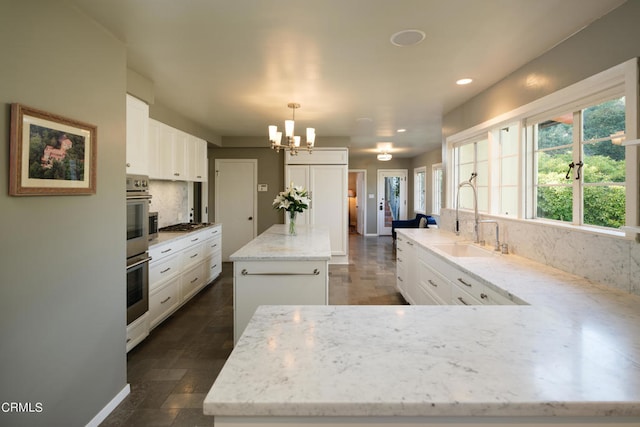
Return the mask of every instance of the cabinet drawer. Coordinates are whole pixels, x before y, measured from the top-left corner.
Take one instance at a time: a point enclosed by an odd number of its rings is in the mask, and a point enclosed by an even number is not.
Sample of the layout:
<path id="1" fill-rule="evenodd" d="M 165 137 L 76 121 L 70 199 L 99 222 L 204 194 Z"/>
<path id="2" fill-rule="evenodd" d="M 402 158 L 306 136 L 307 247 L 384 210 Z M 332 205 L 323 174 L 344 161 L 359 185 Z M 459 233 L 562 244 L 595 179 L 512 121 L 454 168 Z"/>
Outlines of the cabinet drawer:
<path id="1" fill-rule="evenodd" d="M 216 227 L 211 227 L 204 229 L 206 230 L 201 231 L 202 236 L 205 240 L 213 237 L 217 237 L 220 238 L 222 233 L 221 232 L 221 226 L 214 226 Z"/>
<path id="2" fill-rule="evenodd" d="M 170 281 L 150 294 L 149 301 L 150 323 L 150 327 L 153 328 L 163 320 L 177 308 L 180 304 L 178 283 L 179 285 L 179 279 L 177 278 Z"/>
<path id="3" fill-rule="evenodd" d="M 221 250 L 221 238 L 219 237 L 215 237 L 206 240 L 203 242 L 204 248 L 204 252 L 205 256 L 207 256 L 211 255 L 216 252 Z"/>
<path id="4" fill-rule="evenodd" d="M 481 305 L 482 303 L 464 290 L 456 285 L 453 285 L 451 291 L 451 303 L 457 305 Z"/>
<path id="5" fill-rule="evenodd" d="M 205 267 L 208 271 L 207 278 L 206 282 L 208 283 L 222 273 L 222 269 L 221 252 L 217 251 L 205 261 Z"/>
<path id="6" fill-rule="evenodd" d="M 126 335 L 126 351 L 128 352 L 147 337 L 149 334 L 149 315 L 150 314 L 146 313 L 140 317 L 127 326 Z"/>
<path id="7" fill-rule="evenodd" d="M 446 303 L 439 298 L 435 293 L 428 289 L 423 286 L 423 284 L 418 284 L 415 288 L 413 293 L 415 296 L 415 304 L 420 305 L 445 305 Z"/>
<path id="8" fill-rule="evenodd" d="M 149 271 L 149 287 L 150 291 L 159 284 L 164 281 L 179 274 L 180 272 L 180 254 L 176 254 L 164 258 L 160 261 L 153 260 L 150 264 Z"/>
<path id="9" fill-rule="evenodd" d="M 421 260 L 419 263 L 419 269 L 420 286 L 428 290 L 428 292 L 435 295 L 442 304 L 448 304 L 451 299 L 451 290 L 452 286 L 451 282 L 442 276 Z"/>
<path id="10" fill-rule="evenodd" d="M 149 249 L 149 256 L 151 256 L 153 261 L 158 261 L 166 257 L 174 254 L 178 252 L 183 249 L 184 245 L 184 239 L 176 239 L 160 244 L 152 245 Z"/>
<path id="11" fill-rule="evenodd" d="M 182 254 L 182 266 L 186 269 L 204 260 L 205 256 L 203 243 L 197 243 L 184 250 Z"/>
<path id="12" fill-rule="evenodd" d="M 180 292 L 181 296 L 181 301 L 184 301 L 189 298 L 202 287 L 205 283 L 205 263 L 201 263 L 184 272 L 181 278 L 181 288 Z"/>

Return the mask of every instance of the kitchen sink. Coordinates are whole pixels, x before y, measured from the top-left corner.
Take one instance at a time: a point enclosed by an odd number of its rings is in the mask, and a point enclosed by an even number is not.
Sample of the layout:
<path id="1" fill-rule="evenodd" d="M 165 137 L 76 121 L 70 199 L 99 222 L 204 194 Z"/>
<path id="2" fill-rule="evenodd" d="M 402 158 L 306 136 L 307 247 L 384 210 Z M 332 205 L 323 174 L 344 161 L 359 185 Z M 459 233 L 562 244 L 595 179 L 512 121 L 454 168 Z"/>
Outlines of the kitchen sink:
<path id="1" fill-rule="evenodd" d="M 438 244 L 432 245 L 433 248 L 441 251 L 451 256 L 456 257 L 489 257 L 493 255 L 491 251 L 484 249 L 472 244 L 466 243 L 451 243 L 449 244 Z"/>

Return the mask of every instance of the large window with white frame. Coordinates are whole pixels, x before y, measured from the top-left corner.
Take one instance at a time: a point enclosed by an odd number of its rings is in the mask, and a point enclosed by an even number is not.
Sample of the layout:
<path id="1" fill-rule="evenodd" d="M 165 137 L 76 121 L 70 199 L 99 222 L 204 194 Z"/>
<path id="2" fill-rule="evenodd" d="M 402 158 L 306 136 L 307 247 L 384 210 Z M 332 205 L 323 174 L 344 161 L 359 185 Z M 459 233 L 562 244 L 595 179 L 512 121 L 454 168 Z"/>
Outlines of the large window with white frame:
<path id="1" fill-rule="evenodd" d="M 625 148 L 620 143 L 626 130 L 625 117 L 625 96 L 615 96 L 542 119 L 527 121 L 527 134 L 532 140 L 533 186 L 534 217 L 582 225 L 611 228 L 619 228 L 625 224 L 625 210 L 626 177 Z"/>
<path id="2" fill-rule="evenodd" d="M 472 180 L 477 190 L 479 212 L 525 219 L 537 219 L 606 232 L 617 231 L 628 221 L 637 217 L 639 200 L 638 191 L 640 171 L 638 164 L 640 157 L 637 146 L 625 146 L 624 141 L 638 138 L 638 62 L 636 58 L 487 122 L 447 138 L 448 156 L 450 207 L 455 209 L 457 193 L 460 189 L 460 209 L 473 209 L 472 192 L 460 188 L 461 183 L 470 179 L 472 172 L 478 176 Z"/>
<path id="3" fill-rule="evenodd" d="M 421 167 L 414 169 L 414 212 L 419 213 L 426 214 L 426 167 Z"/>

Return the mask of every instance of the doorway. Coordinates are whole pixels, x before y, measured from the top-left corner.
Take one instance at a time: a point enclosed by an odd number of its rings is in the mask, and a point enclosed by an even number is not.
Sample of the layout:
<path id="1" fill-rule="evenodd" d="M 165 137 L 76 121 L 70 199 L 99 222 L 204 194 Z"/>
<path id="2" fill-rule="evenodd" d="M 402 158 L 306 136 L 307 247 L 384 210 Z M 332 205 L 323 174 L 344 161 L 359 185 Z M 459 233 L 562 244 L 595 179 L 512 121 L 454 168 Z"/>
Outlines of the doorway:
<path id="1" fill-rule="evenodd" d="M 380 169 L 378 173 L 377 181 L 378 195 L 377 221 L 378 225 L 378 235 L 391 235 L 392 229 L 392 221 L 399 219 L 403 220 L 407 218 L 407 173 L 407 169 L 385 170 Z"/>
<path id="2" fill-rule="evenodd" d="M 222 261 L 229 261 L 229 256 L 257 236 L 257 159 L 215 159 L 215 221 L 223 224 L 222 241 Z"/>
<path id="3" fill-rule="evenodd" d="M 365 234 L 365 220 L 366 216 L 365 212 L 366 208 L 366 169 L 351 169 L 349 172 L 348 184 L 349 206 L 349 233 L 351 234 L 356 233 L 362 236 Z"/>

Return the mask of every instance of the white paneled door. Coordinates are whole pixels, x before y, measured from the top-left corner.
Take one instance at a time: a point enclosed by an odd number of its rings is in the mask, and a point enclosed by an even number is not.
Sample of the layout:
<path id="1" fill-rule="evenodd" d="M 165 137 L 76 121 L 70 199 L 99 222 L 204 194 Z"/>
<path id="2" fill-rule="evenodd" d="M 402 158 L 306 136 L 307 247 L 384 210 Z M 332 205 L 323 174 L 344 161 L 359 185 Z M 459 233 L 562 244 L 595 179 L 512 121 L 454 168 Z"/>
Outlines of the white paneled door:
<path id="1" fill-rule="evenodd" d="M 257 159 L 215 159 L 215 222 L 221 223 L 223 227 L 222 240 L 222 261 L 229 261 L 229 256 L 257 236 Z"/>

